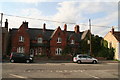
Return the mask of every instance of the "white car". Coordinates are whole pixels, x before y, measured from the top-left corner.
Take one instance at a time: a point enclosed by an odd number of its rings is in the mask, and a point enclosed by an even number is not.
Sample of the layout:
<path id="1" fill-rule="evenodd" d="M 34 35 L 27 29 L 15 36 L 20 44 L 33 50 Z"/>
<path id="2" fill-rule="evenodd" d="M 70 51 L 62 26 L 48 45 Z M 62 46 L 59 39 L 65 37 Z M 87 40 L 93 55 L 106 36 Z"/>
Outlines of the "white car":
<path id="1" fill-rule="evenodd" d="M 92 57 L 87 55 L 88 54 L 79 54 L 74 57 L 73 58 L 73 62 L 75 62 L 79 64 L 85 62 L 83 63 L 88 62 L 86 63 L 90 62 L 88 63 L 94 63 L 94 64 L 98 63 L 98 60 Z"/>

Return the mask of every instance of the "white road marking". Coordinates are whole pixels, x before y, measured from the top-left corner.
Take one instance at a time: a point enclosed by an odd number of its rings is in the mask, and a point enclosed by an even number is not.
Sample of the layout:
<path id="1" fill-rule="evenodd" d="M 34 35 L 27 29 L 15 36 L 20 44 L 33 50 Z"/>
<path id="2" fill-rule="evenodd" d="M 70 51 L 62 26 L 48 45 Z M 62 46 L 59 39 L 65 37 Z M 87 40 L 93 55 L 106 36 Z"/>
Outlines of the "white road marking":
<path id="1" fill-rule="evenodd" d="M 19 78 L 28 78 L 26 77 L 25 77 L 13 74 L 9 74 L 9 75 Z"/>
<path id="2" fill-rule="evenodd" d="M 79 72 L 77 70 L 73 70 L 73 72 Z"/>
<path id="3" fill-rule="evenodd" d="M 87 73 L 86 74 L 96 79 L 101 79 L 99 77 L 91 75 Z M 81 72 L 85 72 L 85 70 L 81 70 Z"/>
<path id="4" fill-rule="evenodd" d="M 98 79 L 100 78 L 95 76 L 89 75 L 90 76 L 94 78 Z"/>
<path id="5" fill-rule="evenodd" d="M 56 72 L 59 72 L 57 69 Z"/>
<path id="6" fill-rule="evenodd" d="M 30 78 L 17 75 L 13 74 L 8 74 L 14 77 L 23 79 L 28 80 L 32 80 L 34 79 L 30 79 Z"/>
<path id="7" fill-rule="evenodd" d="M 68 72 L 72 72 L 74 71 L 70 71 Z"/>
<path id="8" fill-rule="evenodd" d="M 61 72 L 63 71 L 58 71 Z"/>

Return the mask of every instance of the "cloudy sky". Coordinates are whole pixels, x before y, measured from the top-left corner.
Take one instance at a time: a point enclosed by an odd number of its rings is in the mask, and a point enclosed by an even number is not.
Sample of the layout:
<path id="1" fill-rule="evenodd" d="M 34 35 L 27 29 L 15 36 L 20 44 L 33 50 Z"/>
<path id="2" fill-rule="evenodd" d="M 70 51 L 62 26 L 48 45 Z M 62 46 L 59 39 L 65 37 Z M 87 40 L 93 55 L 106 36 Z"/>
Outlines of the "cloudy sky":
<path id="1" fill-rule="evenodd" d="M 118 31 L 118 4 L 117 0 L 113 0 L 109 1 L 109 0 L 104 1 L 100 0 L 91 0 L 91 2 L 87 0 L 83 1 L 71 0 L 67 1 L 67 0 L 56 1 L 52 0 L 47 1 L 43 0 L 16 0 L 9 1 L 3 0 L 1 1 L 0 2 L 0 13 L 4 13 L 5 14 L 3 17 L 3 21 L 4 23 L 6 18 L 7 18 L 9 22 L 9 28 L 19 28 L 23 21 L 25 21 L 25 20 L 29 22 L 29 27 L 32 28 L 42 28 L 43 23 L 46 23 L 46 28 L 49 29 L 56 29 L 60 25 L 63 30 L 63 25 L 66 23 L 68 26 L 68 30 L 70 31 L 71 30 L 73 31 L 76 24 L 80 25 L 80 31 L 83 31 L 89 29 L 88 22 L 89 19 L 91 19 L 92 29 L 92 33 L 100 36 L 104 37 L 106 33 L 111 30 L 112 26 L 114 26 L 116 31 L 117 29 Z M 29 18 L 35 18 L 33 19 L 27 19 Z M 22 17 L 27 17 L 25 18 L 20 18 Z M 16 16 L 20 16 L 21 17 L 16 17 Z M 58 22 L 53 22 L 53 21 L 57 21 Z M 61 23 L 64 22 L 66 22 L 65 23 Z M 11 16 L 12 15 L 14 16 Z M 3 25 L 4 27 L 4 24 Z"/>

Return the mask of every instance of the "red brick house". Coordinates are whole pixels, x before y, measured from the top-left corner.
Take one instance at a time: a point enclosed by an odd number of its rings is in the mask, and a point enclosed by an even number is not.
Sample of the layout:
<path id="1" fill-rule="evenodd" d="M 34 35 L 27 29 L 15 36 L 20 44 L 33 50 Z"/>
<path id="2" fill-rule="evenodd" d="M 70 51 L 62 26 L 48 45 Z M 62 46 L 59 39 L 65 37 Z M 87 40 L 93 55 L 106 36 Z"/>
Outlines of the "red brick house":
<path id="1" fill-rule="evenodd" d="M 79 25 L 76 25 L 74 29 L 74 31 L 67 31 L 67 27 L 66 23 L 64 26 L 64 30 L 61 30 L 60 26 L 56 29 L 54 30 L 50 29 L 46 29 L 46 24 L 43 24 L 43 29 L 33 28 L 29 28 L 28 26 L 28 22 L 23 22 L 23 23 L 19 28 L 19 29 L 14 28 L 10 30 L 11 40 L 11 52 L 16 52 L 29 54 L 40 55 L 54 56 L 60 56 L 63 50 L 67 45 L 72 46 L 73 46 L 73 50 L 74 52 L 79 45 L 80 40 L 85 38 L 88 32 L 88 30 L 81 32 L 79 30 Z"/>

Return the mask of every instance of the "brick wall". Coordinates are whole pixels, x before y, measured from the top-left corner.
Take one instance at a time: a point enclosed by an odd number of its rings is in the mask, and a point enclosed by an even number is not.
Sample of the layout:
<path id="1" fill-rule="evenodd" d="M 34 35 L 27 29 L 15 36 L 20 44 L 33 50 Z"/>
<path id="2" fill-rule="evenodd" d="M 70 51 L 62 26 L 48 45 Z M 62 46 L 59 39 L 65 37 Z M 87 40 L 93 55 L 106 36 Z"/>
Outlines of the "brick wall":
<path id="1" fill-rule="evenodd" d="M 30 39 L 29 35 L 26 31 L 26 27 L 25 29 L 24 25 L 21 25 L 21 26 L 17 32 L 16 32 L 12 38 L 12 52 L 17 52 L 17 48 L 20 46 L 23 46 L 25 51 L 23 52 L 28 53 L 29 53 L 30 45 Z M 19 42 L 19 36 L 23 36 L 24 38 L 24 42 Z"/>
<path id="2" fill-rule="evenodd" d="M 51 56 L 55 56 L 56 55 L 55 52 L 56 48 L 61 48 L 63 50 L 67 44 L 67 36 L 66 32 L 63 32 L 60 27 L 58 27 L 51 39 L 50 42 L 50 46 Z M 59 36 L 62 40 L 62 42 L 61 43 L 57 43 L 57 40 Z"/>

